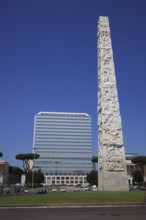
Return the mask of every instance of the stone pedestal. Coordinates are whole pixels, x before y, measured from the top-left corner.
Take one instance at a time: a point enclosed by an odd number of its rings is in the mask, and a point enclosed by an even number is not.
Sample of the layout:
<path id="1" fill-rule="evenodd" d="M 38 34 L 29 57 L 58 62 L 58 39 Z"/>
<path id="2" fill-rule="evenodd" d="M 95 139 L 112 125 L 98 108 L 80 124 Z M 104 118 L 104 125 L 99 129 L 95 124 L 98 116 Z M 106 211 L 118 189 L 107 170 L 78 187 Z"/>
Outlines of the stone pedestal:
<path id="1" fill-rule="evenodd" d="M 98 86 L 98 164 L 99 168 L 98 172 L 99 178 L 98 187 L 100 191 L 125 191 L 129 189 L 128 184 L 128 179 L 127 175 L 125 155 L 123 139 L 122 130 L 121 120 L 117 90 L 115 72 L 112 47 L 108 17 L 99 17 L 98 24 Z"/>

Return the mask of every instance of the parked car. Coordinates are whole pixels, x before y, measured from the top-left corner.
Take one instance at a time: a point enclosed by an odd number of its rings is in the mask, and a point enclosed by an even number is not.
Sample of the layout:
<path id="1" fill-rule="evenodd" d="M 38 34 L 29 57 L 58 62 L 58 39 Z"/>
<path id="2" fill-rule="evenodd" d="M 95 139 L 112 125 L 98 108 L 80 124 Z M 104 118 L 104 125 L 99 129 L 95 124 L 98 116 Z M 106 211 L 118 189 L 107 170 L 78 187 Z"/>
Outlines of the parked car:
<path id="1" fill-rule="evenodd" d="M 137 191 L 142 190 L 146 190 L 146 187 L 144 185 L 138 186 L 140 185 L 133 185 L 135 186 L 130 186 L 129 189 L 131 191 Z"/>
<path id="2" fill-rule="evenodd" d="M 84 191 L 89 191 L 89 187 L 86 186 L 81 189 Z"/>
<path id="3" fill-rule="evenodd" d="M 23 189 L 22 187 L 22 192 L 27 193 L 29 192 L 29 188 L 24 187 Z"/>
<path id="4" fill-rule="evenodd" d="M 78 192 L 82 190 L 81 188 L 77 187 L 75 189 L 74 187 L 74 192 Z"/>
<path id="5" fill-rule="evenodd" d="M 144 185 L 142 185 L 138 187 L 140 190 L 146 190 L 146 186 Z"/>
<path id="6" fill-rule="evenodd" d="M 140 190 L 138 186 L 139 185 L 134 185 L 136 186 L 130 186 L 129 189 L 131 191 L 139 191 Z"/>
<path id="7" fill-rule="evenodd" d="M 4 187 L 3 190 L 4 195 L 5 194 L 10 193 L 10 188 L 8 187 Z"/>
<path id="8" fill-rule="evenodd" d="M 46 188 L 42 188 L 35 194 L 47 194 L 47 192 Z"/>
<path id="9" fill-rule="evenodd" d="M 53 193 L 58 192 L 57 188 L 53 188 L 52 187 L 51 192 L 55 192 Z"/>
<path id="10" fill-rule="evenodd" d="M 14 192 L 16 193 L 20 193 L 21 191 L 21 187 L 17 186 L 15 187 L 14 188 Z"/>
<path id="11" fill-rule="evenodd" d="M 61 187 L 60 190 L 60 192 L 66 192 L 66 189 L 63 187 Z"/>
<path id="12" fill-rule="evenodd" d="M 92 186 L 92 191 L 97 191 L 97 186 L 95 185 Z"/>

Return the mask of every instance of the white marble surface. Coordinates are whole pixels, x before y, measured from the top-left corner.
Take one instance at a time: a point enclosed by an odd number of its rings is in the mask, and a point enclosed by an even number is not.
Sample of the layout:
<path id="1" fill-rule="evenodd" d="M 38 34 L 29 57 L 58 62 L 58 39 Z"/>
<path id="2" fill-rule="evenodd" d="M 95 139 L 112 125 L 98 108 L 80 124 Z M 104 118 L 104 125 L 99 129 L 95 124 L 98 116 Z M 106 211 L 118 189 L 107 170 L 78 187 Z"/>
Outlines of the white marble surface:
<path id="1" fill-rule="evenodd" d="M 119 105 L 117 90 L 115 72 L 114 62 L 113 57 L 113 53 L 111 41 L 109 24 L 108 17 L 99 17 L 98 24 L 98 32 L 97 36 L 98 38 L 98 152 L 99 174 L 99 190 L 110 190 L 109 184 L 114 184 L 116 190 L 128 190 L 128 181 L 126 168 L 125 155 L 124 145 L 122 131 L 121 119 Z M 114 176 L 118 179 L 117 184 L 113 183 L 115 182 Z"/>

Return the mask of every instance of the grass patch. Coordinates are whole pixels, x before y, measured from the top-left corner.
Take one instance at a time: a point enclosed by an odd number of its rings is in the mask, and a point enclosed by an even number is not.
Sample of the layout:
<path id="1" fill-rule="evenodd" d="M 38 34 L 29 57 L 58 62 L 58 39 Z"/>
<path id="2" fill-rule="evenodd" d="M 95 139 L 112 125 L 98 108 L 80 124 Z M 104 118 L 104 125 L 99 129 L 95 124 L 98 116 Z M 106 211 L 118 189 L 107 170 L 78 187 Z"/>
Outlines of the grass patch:
<path id="1" fill-rule="evenodd" d="M 102 204 L 100 205 L 107 204 L 142 204 L 144 201 L 144 192 L 140 191 L 122 192 L 94 192 L 90 191 L 88 192 L 76 192 L 56 193 L 52 193 L 41 195 L 29 195 L 1 197 L 0 198 L 0 206 L 8 206 L 39 205 L 97 205 Z"/>

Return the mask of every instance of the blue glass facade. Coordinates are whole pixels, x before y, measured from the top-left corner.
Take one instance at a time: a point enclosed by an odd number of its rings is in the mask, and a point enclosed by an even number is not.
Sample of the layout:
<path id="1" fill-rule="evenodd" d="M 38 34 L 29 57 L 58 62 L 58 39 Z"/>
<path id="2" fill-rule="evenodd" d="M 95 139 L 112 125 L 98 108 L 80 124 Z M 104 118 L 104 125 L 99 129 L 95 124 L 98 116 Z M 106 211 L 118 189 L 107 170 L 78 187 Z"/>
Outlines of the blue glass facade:
<path id="1" fill-rule="evenodd" d="M 89 173 L 92 169 L 92 164 L 91 160 L 92 156 L 92 139 L 91 122 L 91 118 L 88 114 L 82 113 L 68 113 L 46 112 L 39 112 L 35 117 L 34 131 L 33 150 L 34 153 L 38 153 L 40 156 L 40 158 L 34 161 L 34 169 L 41 169 L 44 174 L 49 175 L 80 175 Z"/>

